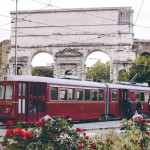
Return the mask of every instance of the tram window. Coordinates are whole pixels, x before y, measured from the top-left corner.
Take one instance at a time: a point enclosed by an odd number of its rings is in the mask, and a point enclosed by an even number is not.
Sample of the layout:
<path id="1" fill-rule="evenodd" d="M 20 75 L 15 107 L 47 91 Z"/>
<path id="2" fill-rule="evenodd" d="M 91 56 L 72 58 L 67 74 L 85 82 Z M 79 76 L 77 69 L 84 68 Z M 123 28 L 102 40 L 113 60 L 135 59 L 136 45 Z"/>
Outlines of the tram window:
<path id="1" fill-rule="evenodd" d="M 60 100 L 66 101 L 67 99 L 67 88 L 60 88 Z"/>
<path id="2" fill-rule="evenodd" d="M 19 83 L 19 96 L 21 96 L 22 83 Z"/>
<path id="3" fill-rule="evenodd" d="M 58 100 L 58 87 L 50 87 L 50 99 L 53 100 Z"/>
<path id="4" fill-rule="evenodd" d="M 45 100 L 43 98 L 41 102 L 42 102 L 41 108 L 42 106 L 42 113 L 46 112 L 45 111 Z"/>
<path id="5" fill-rule="evenodd" d="M 91 89 L 85 89 L 85 101 L 90 101 L 91 99 Z"/>
<path id="6" fill-rule="evenodd" d="M 38 104 L 38 112 L 41 113 L 41 99 L 39 99 Z"/>
<path id="7" fill-rule="evenodd" d="M 141 101 L 144 101 L 144 93 L 141 93 Z"/>
<path id="8" fill-rule="evenodd" d="M 149 97 L 149 93 L 145 93 L 145 102 L 148 102 Z"/>
<path id="9" fill-rule="evenodd" d="M 5 99 L 12 99 L 12 88 L 14 88 L 10 85 L 6 85 L 6 88 Z"/>
<path id="10" fill-rule="evenodd" d="M 77 89 L 77 99 L 78 101 L 82 101 L 83 99 L 83 89 Z"/>
<path id="11" fill-rule="evenodd" d="M 104 101 L 104 90 L 102 89 L 97 90 L 99 91 L 99 101 Z"/>
<path id="12" fill-rule="evenodd" d="M 36 84 L 34 84 L 34 96 L 36 96 Z"/>
<path id="13" fill-rule="evenodd" d="M 116 90 L 112 90 L 112 101 L 117 101 L 117 91 Z"/>
<path id="14" fill-rule="evenodd" d="M 97 89 L 92 89 L 92 101 L 97 101 Z"/>
<path id="15" fill-rule="evenodd" d="M 134 101 L 134 92 L 130 92 L 130 97 L 131 101 Z"/>
<path id="16" fill-rule="evenodd" d="M 75 89 L 70 89 L 72 88 L 68 89 L 68 92 L 69 100 L 74 101 L 75 99 Z"/>
<path id="17" fill-rule="evenodd" d="M 47 86 L 43 85 L 43 94 L 42 92 L 43 96 L 45 96 L 45 93 L 46 87 Z"/>
<path id="18" fill-rule="evenodd" d="M 39 85 L 39 96 L 42 96 L 42 85 Z"/>
<path id="19" fill-rule="evenodd" d="M 24 83 L 19 83 L 19 96 L 25 96 L 26 88 L 26 84 Z"/>
<path id="20" fill-rule="evenodd" d="M 135 93 L 135 100 L 138 99 L 140 99 L 140 94 L 139 93 Z"/>
<path id="21" fill-rule="evenodd" d="M 36 113 L 36 99 L 30 99 L 30 113 Z"/>
<path id="22" fill-rule="evenodd" d="M 4 97 L 4 86 L 2 84 L 0 87 L 0 99 L 3 99 Z"/>
<path id="23" fill-rule="evenodd" d="M 30 95 L 33 96 L 33 84 L 31 82 L 30 87 Z"/>

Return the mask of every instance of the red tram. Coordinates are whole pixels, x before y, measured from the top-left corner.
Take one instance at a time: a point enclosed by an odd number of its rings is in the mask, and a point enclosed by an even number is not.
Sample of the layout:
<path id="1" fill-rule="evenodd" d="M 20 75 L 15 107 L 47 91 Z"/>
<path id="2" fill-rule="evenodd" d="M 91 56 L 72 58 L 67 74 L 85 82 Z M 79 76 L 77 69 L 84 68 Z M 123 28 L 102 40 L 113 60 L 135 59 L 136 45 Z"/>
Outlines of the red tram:
<path id="1" fill-rule="evenodd" d="M 23 121 L 38 121 L 46 115 L 53 116 L 64 115 L 73 120 L 90 120 L 97 119 L 104 120 L 116 118 L 122 118 L 122 111 L 124 106 L 122 104 L 123 100 L 130 98 L 133 100 L 134 112 L 136 103 L 134 99 L 139 98 L 143 105 L 142 113 L 149 115 L 148 104 L 148 100 L 150 96 L 150 88 L 144 84 L 135 85 L 124 83 L 102 83 L 89 81 L 85 81 L 71 80 L 54 78 L 31 76 L 9 76 L 1 79 L 0 82 L 0 122 L 4 122 L 8 120 L 13 120 L 14 122 Z"/>

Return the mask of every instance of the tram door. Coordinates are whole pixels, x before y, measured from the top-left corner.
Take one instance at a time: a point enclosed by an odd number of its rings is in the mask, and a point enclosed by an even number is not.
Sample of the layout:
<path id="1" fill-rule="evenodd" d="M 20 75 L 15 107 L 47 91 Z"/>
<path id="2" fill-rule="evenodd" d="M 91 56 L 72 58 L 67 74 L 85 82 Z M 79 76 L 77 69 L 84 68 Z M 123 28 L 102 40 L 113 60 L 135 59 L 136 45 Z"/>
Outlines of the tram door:
<path id="1" fill-rule="evenodd" d="M 29 109 L 28 114 L 29 112 L 28 116 L 28 120 L 31 121 L 40 121 L 38 120 L 45 116 L 46 112 L 46 84 L 42 83 L 30 83 L 30 89 L 29 87 L 30 92 L 28 93 L 30 93 L 29 98 L 29 106 L 28 104 Z"/>
<path id="2" fill-rule="evenodd" d="M 121 117 L 124 113 L 125 107 L 124 103 L 125 105 L 125 100 L 127 100 L 127 90 L 125 89 L 120 89 L 119 92 L 119 113 Z"/>
<path id="3" fill-rule="evenodd" d="M 28 109 L 27 105 L 28 107 L 27 94 L 27 83 L 20 82 L 19 84 L 18 95 L 18 120 L 23 121 L 23 122 L 27 121 L 27 115 Z"/>

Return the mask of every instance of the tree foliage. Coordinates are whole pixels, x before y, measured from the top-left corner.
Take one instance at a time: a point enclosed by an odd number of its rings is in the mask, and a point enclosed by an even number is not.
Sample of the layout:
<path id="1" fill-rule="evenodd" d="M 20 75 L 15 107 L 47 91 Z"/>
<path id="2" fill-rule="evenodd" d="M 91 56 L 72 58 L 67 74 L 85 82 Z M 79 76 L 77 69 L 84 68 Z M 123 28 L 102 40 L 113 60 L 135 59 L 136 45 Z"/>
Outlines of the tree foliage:
<path id="1" fill-rule="evenodd" d="M 121 81 L 128 81 L 129 77 L 129 73 L 127 72 L 125 71 L 127 70 L 121 70 L 119 73 L 119 75 L 118 80 Z"/>
<path id="2" fill-rule="evenodd" d="M 86 77 L 88 79 L 105 80 L 103 81 L 108 82 L 109 82 L 110 78 L 110 63 L 109 62 L 103 63 L 101 61 L 97 61 L 97 63 L 92 66 L 88 71 Z"/>
<path id="3" fill-rule="evenodd" d="M 150 56 L 146 55 L 147 56 L 141 56 L 133 61 L 133 63 L 131 67 L 130 66 L 129 76 L 130 74 L 129 79 L 132 79 L 137 72 L 137 76 L 135 82 L 146 82 L 150 81 Z"/>
<path id="4" fill-rule="evenodd" d="M 54 69 L 48 67 L 42 66 L 36 66 L 38 67 L 34 67 L 32 70 L 32 75 L 35 76 L 40 76 L 49 77 L 53 77 L 53 71 Z"/>

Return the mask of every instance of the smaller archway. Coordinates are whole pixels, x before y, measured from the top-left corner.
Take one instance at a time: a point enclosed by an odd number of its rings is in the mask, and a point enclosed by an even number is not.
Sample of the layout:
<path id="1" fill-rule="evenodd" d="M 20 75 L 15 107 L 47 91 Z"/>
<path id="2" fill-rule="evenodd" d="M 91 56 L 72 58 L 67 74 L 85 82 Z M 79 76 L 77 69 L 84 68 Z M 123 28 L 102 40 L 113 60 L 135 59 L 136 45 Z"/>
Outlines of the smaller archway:
<path id="1" fill-rule="evenodd" d="M 41 52 L 35 55 L 34 56 L 31 62 L 31 64 L 33 67 L 38 66 L 45 66 L 53 68 L 54 66 L 54 61 L 53 57 L 49 54 L 45 52 Z"/>
<path id="2" fill-rule="evenodd" d="M 100 51 L 93 51 L 95 52 L 90 53 L 87 58 L 86 61 L 86 67 L 88 68 L 94 65 L 97 61 L 101 61 L 102 63 L 106 63 L 107 61 L 111 61 L 110 60 L 109 56 L 105 53 Z"/>

